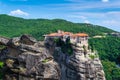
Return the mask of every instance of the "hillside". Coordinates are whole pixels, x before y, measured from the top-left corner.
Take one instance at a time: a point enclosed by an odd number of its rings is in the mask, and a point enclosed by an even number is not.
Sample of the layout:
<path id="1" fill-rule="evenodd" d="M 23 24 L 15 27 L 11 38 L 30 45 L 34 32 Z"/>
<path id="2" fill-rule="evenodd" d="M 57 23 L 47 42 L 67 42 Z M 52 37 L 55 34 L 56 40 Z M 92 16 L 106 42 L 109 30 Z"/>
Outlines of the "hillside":
<path id="1" fill-rule="evenodd" d="M 117 63 L 119 66 L 120 62 L 120 50 L 119 52 L 120 48 L 120 44 L 119 46 L 120 42 L 120 38 L 118 37 L 109 37 L 111 36 L 104 38 L 93 38 L 89 39 L 89 43 L 91 47 L 93 50 L 97 50 L 98 53 L 100 58 L 102 61 L 102 62 L 106 76 L 106 79 L 109 80 L 120 80 L 120 67 L 117 66 Z"/>
<path id="2" fill-rule="evenodd" d="M 73 23 L 65 20 L 59 19 L 47 20 L 49 19 L 25 19 L 11 16 L 5 15 L 0 15 L 0 36 L 11 37 L 9 38 L 17 36 L 24 34 L 30 34 L 34 37 L 39 40 L 43 40 L 43 39 L 42 35 L 53 32 L 56 32 L 59 28 L 60 30 L 69 31 L 75 33 L 79 32 L 83 32 L 87 33 L 91 36 L 100 35 L 104 35 L 104 33 L 109 33 L 116 32 L 112 30 L 101 26 L 91 24 L 81 23 Z M 105 70 L 107 80 L 120 80 L 120 68 L 116 67 L 116 64 L 120 64 L 120 45 L 119 47 L 120 42 L 120 38 L 114 37 L 106 37 L 104 38 L 91 38 L 89 41 L 89 43 L 94 50 L 97 50 L 101 60 L 104 67 L 104 72 Z"/>
<path id="3" fill-rule="evenodd" d="M 34 36 L 36 38 L 40 40 L 44 38 L 40 37 L 41 36 L 48 33 L 52 32 L 56 32 L 58 29 L 66 31 L 75 32 L 73 33 L 78 32 L 83 32 L 87 33 L 91 36 L 97 35 L 105 33 L 109 33 L 114 32 L 113 30 L 100 26 L 90 24 L 82 23 L 73 23 L 65 20 L 59 19 L 47 20 L 49 19 L 25 19 L 11 16 L 5 15 L 0 15 L 0 34 L 1 36 L 12 37 L 18 36 L 22 34 L 30 34 Z"/>

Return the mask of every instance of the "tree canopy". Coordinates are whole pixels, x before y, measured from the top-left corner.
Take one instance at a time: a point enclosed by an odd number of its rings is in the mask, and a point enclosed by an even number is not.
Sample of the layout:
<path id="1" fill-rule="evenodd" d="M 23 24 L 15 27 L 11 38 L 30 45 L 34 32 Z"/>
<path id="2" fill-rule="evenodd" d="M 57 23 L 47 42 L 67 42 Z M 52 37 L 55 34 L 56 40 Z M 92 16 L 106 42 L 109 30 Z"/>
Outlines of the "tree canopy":
<path id="1" fill-rule="evenodd" d="M 114 32 L 113 30 L 100 26 L 91 24 L 81 23 L 73 23 L 65 20 L 59 19 L 47 20 L 49 19 L 25 19 L 11 16 L 5 15 L 0 15 L 0 34 L 1 36 L 12 37 L 18 36 L 22 34 L 30 34 L 39 40 L 43 40 L 43 36 L 42 38 L 43 35 L 48 33 L 55 32 L 58 30 L 60 30 L 69 31 L 74 33 L 81 32 L 87 33 L 90 35 L 88 36 L 101 35 L 104 33 L 109 33 Z"/>

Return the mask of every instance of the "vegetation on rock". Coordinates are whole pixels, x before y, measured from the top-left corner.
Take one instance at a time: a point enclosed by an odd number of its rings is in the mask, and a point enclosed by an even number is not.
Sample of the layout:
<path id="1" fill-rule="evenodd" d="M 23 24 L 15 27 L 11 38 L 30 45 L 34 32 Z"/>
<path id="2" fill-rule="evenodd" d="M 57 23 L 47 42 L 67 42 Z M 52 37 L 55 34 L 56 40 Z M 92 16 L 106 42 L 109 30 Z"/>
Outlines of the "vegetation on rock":
<path id="1" fill-rule="evenodd" d="M 3 62 L 0 62 L 0 68 L 2 68 L 4 64 Z"/>
<path id="2" fill-rule="evenodd" d="M 46 63 L 50 60 L 49 59 L 45 59 L 41 62 Z"/>
<path id="3" fill-rule="evenodd" d="M 92 59 L 94 59 L 98 57 L 98 55 L 94 55 L 92 54 L 88 56 Z"/>
<path id="4" fill-rule="evenodd" d="M 2 78 L 3 74 L 2 70 L 4 63 L 0 61 L 0 80 Z"/>
<path id="5" fill-rule="evenodd" d="M 0 45 L 0 50 L 4 49 L 5 48 L 7 47 L 3 45 Z"/>
<path id="6" fill-rule="evenodd" d="M 56 46 L 61 47 L 61 49 L 63 53 L 67 53 L 68 55 L 72 55 L 73 54 L 73 50 L 71 45 L 70 40 L 68 37 L 65 42 L 59 38 L 54 40 L 56 44 Z"/>

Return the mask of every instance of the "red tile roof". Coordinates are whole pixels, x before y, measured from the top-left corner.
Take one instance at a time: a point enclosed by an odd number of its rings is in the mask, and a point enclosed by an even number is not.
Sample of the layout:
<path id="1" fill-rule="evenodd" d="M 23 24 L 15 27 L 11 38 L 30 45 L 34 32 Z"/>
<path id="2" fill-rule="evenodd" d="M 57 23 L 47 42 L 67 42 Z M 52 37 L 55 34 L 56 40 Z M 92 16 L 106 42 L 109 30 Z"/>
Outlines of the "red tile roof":
<path id="1" fill-rule="evenodd" d="M 59 36 L 63 36 L 68 35 L 74 37 L 87 37 L 88 35 L 89 34 L 82 33 L 78 33 L 74 34 L 70 32 L 66 32 L 62 31 L 61 33 L 52 33 L 45 36 L 52 36 L 50 37 Z"/>
<path id="2" fill-rule="evenodd" d="M 88 37 L 88 34 L 84 33 L 77 33 L 73 35 L 75 36 L 84 37 Z"/>

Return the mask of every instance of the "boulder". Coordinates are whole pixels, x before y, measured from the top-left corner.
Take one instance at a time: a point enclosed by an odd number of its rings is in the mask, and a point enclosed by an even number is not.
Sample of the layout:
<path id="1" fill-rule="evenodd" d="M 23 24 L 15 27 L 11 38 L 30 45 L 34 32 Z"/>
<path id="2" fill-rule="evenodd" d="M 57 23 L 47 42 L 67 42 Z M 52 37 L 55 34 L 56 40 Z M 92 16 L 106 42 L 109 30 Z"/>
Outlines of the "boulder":
<path id="1" fill-rule="evenodd" d="M 24 44 L 30 45 L 34 45 L 35 42 L 36 44 L 37 40 L 36 39 L 29 35 L 25 34 L 20 37 L 20 42 Z"/>
<path id="2" fill-rule="evenodd" d="M 7 44 L 9 40 L 9 39 L 4 37 L 0 37 L 0 44 L 7 45 Z"/>

